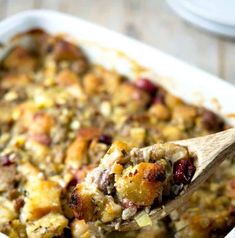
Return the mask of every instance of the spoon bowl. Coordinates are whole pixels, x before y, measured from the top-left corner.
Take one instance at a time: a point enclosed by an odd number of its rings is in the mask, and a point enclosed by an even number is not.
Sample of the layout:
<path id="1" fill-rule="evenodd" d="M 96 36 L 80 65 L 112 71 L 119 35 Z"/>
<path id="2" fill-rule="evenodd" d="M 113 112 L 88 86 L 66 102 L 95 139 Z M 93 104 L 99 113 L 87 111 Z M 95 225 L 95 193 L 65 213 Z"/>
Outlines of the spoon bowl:
<path id="1" fill-rule="evenodd" d="M 168 201 L 167 203 L 160 207 L 152 210 L 149 215 L 152 220 L 158 220 L 164 217 L 177 208 L 186 203 L 190 196 L 203 182 L 209 178 L 216 169 L 221 162 L 226 159 L 231 159 L 235 154 L 235 127 L 224 131 L 206 136 L 196 138 L 177 141 L 172 142 L 172 143 L 187 147 L 190 152 L 196 155 L 196 170 L 194 175 L 189 185 L 185 186 L 183 191 L 173 200 Z M 115 227 L 116 230 L 123 231 L 136 230 L 140 228 L 134 219 L 130 221 L 124 222 L 117 228 Z M 115 228 L 109 224 L 102 228 L 109 230 L 113 230 Z M 151 150 L 152 146 L 146 147 L 140 150 Z"/>

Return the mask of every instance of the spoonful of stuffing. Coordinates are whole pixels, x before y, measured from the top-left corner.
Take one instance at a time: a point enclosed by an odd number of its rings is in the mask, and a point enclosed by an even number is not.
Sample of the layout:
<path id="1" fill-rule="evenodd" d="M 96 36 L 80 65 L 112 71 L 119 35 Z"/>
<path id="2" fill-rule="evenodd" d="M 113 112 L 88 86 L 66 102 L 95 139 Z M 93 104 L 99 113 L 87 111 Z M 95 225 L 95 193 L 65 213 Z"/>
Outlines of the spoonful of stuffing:
<path id="1" fill-rule="evenodd" d="M 134 230 L 152 224 L 152 220 L 162 218 L 178 207 L 185 203 L 194 190 L 208 178 L 223 160 L 228 159 L 235 155 L 235 128 L 207 136 L 161 144 L 161 143 L 140 149 L 136 148 L 130 148 L 123 142 L 115 142 L 101 160 L 99 165 L 87 175 L 86 179 L 75 187 L 70 198 L 70 205 L 76 218 L 83 219 L 88 222 L 92 222 L 107 230 L 117 230 L 121 231 Z"/>

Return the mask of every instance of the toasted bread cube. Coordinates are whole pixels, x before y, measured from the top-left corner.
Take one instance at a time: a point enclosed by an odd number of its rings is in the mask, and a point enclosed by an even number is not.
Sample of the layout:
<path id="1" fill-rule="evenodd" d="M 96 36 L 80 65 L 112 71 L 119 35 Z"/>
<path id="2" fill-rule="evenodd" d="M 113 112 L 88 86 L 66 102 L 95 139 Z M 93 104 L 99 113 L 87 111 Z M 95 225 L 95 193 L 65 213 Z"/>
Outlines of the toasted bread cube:
<path id="1" fill-rule="evenodd" d="M 22 74 L 18 75 L 16 74 L 10 74 L 6 76 L 5 76 L 0 83 L 1 87 L 4 89 L 9 89 L 13 87 L 17 87 L 21 88 L 26 86 L 26 85 L 31 82 L 29 81 L 31 80 L 28 75 Z"/>
<path id="2" fill-rule="evenodd" d="M 130 151 L 130 147 L 128 146 L 129 145 L 121 141 L 115 141 L 111 146 L 108 151 L 107 153 L 110 154 L 117 150 L 122 151 L 128 152 Z"/>
<path id="3" fill-rule="evenodd" d="M 130 133 L 130 138 L 128 138 L 129 140 L 128 139 L 128 144 L 135 147 L 139 147 L 144 146 L 144 142 L 146 137 L 146 130 L 144 128 L 138 127 L 133 127 L 135 128 L 131 128 Z"/>
<path id="4" fill-rule="evenodd" d="M 28 179 L 32 179 L 37 178 L 35 179 L 42 177 L 42 174 L 39 169 L 29 162 L 24 162 L 26 163 L 23 163 L 17 166 L 17 168 L 18 172 L 24 176 L 24 177 Z"/>
<path id="5" fill-rule="evenodd" d="M 60 71 L 56 78 L 57 83 L 61 86 L 66 86 L 64 87 L 68 86 L 75 85 L 79 83 L 79 81 L 78 77 L 74 72 L 67 69 Z"/>
<path id="6" fill-rule="evenodd" d="M 32 122 L 29 127 L 29 130 L 31 134 L 38 134 L 49 133 L 54 123 L 54 119 L 49 115 L 43 112 L 38 112 L 33 115 Z"/>
<path id="7" fill-rule="evenodd" d="M 0 124 L 2 125 L 6 123 L 9 124 L 14 120 L 14 116 L 12 115 L 14 115 L 15 107 L 13 104 L 12 106 L 6 105 L 1 105 L 0 108 Z M 0 87 L 1 89 L 1 85 Z"/>
<path id="8" fill-rule="evenodd" d="M 22 128 L 26 129 L 30 128 L 29 127 L 32 123 L 35 112 L 36 114 L 37 109 L 36 105 L 32 102 L 25 102 L 16 107 L 16 108 L 13 113 L 13 118 L 16 120 L 18 120 Z"/>
<path id="9" fill-rule="evenodd" d="M 118 74 L 115 70 L 108 70 L 101 66 L 98 65 L 94 65 L 96 66 L 93 66 L 93 74 L 97 77 L 101 78 L 102 80 L 102 90 L 104 90 L 108 92 L 109 93 L 115 93 L 117 89 L 121 83 L 123 79 L 123 77 Z"/>
<path id="10" fill-rule="evenodd" d="M 68 225 L 68 221 L 63 215 L 56 213 L 50 213 L 35 221 L 31 222 L 26 225 L 26 232 L 28 236 L 28 237 L 35 238 L 51 238 L 53 237 L 62 235 L 64 228 Z"/>
<path id="11" fill-rule="evenodd" d="M 47 146 L 37 142 L 38 141 L 36 141 L 29 139 L 26 143 L 25 148 L 33 152 L 34 154 L 33 162 L 34 161 L 36 161 L 38 163 L 43 162 L 40 160 L 44 160 L 45 162 L 45 159 L 49 152 L 49 148 Z"/>
<path id="12" fill-rule="evenodd" d="M 78 131 L 77 137 L 69 146 L 66 153 L 65 164 L 69 167 L 76 169 L 80 168 L 82 165 L 87 164 L 87 148 L 89 143 L 92 139 L 97 138 L 100 134 L 101 133 L 99 129 L 90 127 L 88 128 L 83 128 Z"/>
<path id="13" fill-rule="evenodd" d="M 50 213 L 51 212 L 59 212 L 61 209 L 60 200 L 61 188 L 57 183 L 53 181 L 39 180 L 32 180 L 30 183 L 30 180 L 26 186 L 26 191 L 25 204 L 22 210 L 21 217 L 21 218 L 24 222 L 27 221 L 32 221 L 40 218 L 46 214 Z"/>
<path id="14" fill-rule="evenodd" d="M 105 204 L 105 207 L 102 213 L 101 221 L 105 223 L 108 222 L 112 221 L 116 218 L 121 216 L 122 209 L 120 205 L 116 204 L 111 197 L 110 197 Z"/>
<path id="15" fill-rule="evenodd" d="M 152 106 L 151 106 L 149 111 L 152 116 L 155 117 L 160 120 L 166 120 L 170 119 L 170 112 L 168 108 L 164 105 L 159 103 L 160 104 L 155 104 Z"/>
<path id="16" fill-rule="evenodd" d="M 72 236 L 74 238 L 80 237 L 81 238 L 91 238 L 91 232 L 89 228 L 89 226 L 84 220 L 80 220 L 76 219 L 72 222 L 71 226 L 71 230 Z"/>
<path id="17" fill-rule="evenodd" d="M 73 44 L 67 41 L 62 39 L 58 39 L 58 40 L 55 45 L 52 53 L 53 53 L 54 58 L 56 61 L 69 60 L 74 60 L 82 58 L 84 58 L 84 57 L 80 48 Z"/>
<path id="18" fill-rule="evenodd" d="M 28 72 L 35 69 L 37 65 L 36 57 L 35 59 L 31 54 L 29 54 L 31 53 L 24 48 L 19 46 L 18 46 L 4 59 L 3 64 L 4 67 L 11 70 L 16 70 L 19 72 Z"/>
<path id="19" fill-rule="evenodd" d="M 96 219 L 95 212 L 96 214 L 95 205 L 92 201 L 93 194 L 92 191 L 88 190 L 85 185 L 81 183 L 80 185 L 79 183 L 73 191 L 70 200 L 70 206 L 73 210 L 75 217 L 79 219 L 83 219 L 86 221 L 91 221 Z"/>
<path id="20" fill-rule="evenodd" d="M 83 83 L 85 91 L 88 95 L 92 95 L 101 91 L 104 89 L 104 83 L 102 78 L 94 74 L 90 73 L 84 76 Z"/>
<path id="21" fill-rule="evenodd" d="M 25 228 L 25 224 L 22 224 L 19 219 L 15 219 L 11 221 L 11 228 L 9 232 L 7 233 L 7 237 L 12 238 L 25 238 L 27 237 Z M 4 238 L 6 238 L 5 236 Z"/>
<path id="22" fill-rule="evenodd" d="M 0 226 L 6 224 L 11 221 L 17 217 L 17 215 L 14 208 L 14 203 L 10 201 L 3 197 L 0 197 Z"/>
<path id="23" fill-rule="evenodd" d="M 178 140 L 184 138 L 184 134 L 181 128 L 171 125 L 169 125 L 165 127 L 162 132 L 164 137 L 168 140 L 171 141 Z"/>
<path id="24" fill-rule="evenodd" d="M 102 131 L 98 128 L 94 127 L 88 127 L 86 128 L 81 128 L 78 132 L 77 137 L 83 139 L 87 141 L 91 141 L 91 140 L 100 136 L 101 132 Z"/>
<path id="25" fill-rule="evenodd" d="M 197 109 L 195 107 L 191 106 L 183 105 L 185 106 L 176 106 L 173 111 L 173 120 L 174 120 L 180 123 L 183 123 L 185 127 L 190 127 L 194 124 L 197 114 Z"/>
<path id="26" fill-rule="evenodd" d="M 165 172 L 163 166 L 157 164 L 142 162 L 132 168 L 130 167 L 124 170 L 121 177 L 116 176 L 116 187 L 118 196 L 124 199 L 125 198 L 137 205 L 143 206 L 147 206 L 151 205 L 156 198 L 161 195 L 162 190 L 163 182 L 165 178 Z"/>
<path id="27" fill-rule="evenodd" d="M 138 88 L 134 85 L 129 83 L 124 83 L 120 85 L 114 93 L 112 98 L 112 102 L 115 106 L 120 105 L 125 105 L 131 112 L 138 111 L 142 110 L 149 102 L 150 101 L 150 97 L 147 93 L 142 90 Z"/>
<path id="28" fill-rule="evenodd" d="M 165 102 L 168 108 L 169 107 L 171 109 L 173 109 L 177 106 L 182 104 L 183 103 L 181 99 L 169 93 L 166 93 L 165 98 Z"/>
<path id="29" fill-rule="evenodd" d="M 68 147 L 67 151 L 65 161 L 66 166 L 76 169 L 80 168 L 83 164 L 86 164 L 87 152 L 87 141 L 84 140 L 80 138 L 78 138 Z"/>

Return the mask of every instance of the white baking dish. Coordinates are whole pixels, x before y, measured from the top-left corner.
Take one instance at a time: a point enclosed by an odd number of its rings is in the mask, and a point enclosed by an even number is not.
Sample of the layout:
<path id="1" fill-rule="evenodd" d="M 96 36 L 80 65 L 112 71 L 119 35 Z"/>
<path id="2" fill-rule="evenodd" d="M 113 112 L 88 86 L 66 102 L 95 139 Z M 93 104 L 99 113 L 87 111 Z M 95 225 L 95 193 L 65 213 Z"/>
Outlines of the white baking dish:
<path id="1" fill-rule="evenodd" d="M 136 77 L 140 74 L 145 74 L 150 75 L 153 80 L 160 83 L 170 91 L 191 103 L 203 105 L 219 113 L 235 127 L 235 87 L 224 81 L 195 67 L 189 65 L 175 58 L 134 40 L 108 30 L 104 28 L 87 22 L 78 18 L 52 11 L 44 10 L 35 10 L 23 12 L 5 20 L 0 23 L 0 38 L 2 43 L 7 42 L 11 37 L 20 32 L 39 27 L 51 33 L 66 33 L 71 39 L 80 43 L 92 61 L 102 64 L 108 67 L 117 69 L 120 72 L 126 74 L 132 78 Z M 235 237 L 235 230 L 229 234 L 229 237 Z M 144 68 L 137 66 L 142 65 Z"/>
<path id="2" fill-rule="evenodd" d="M 160 75 L 156 80 L 173 93 L 190 102 L 197 104 L 202 104 L 219 113 L 228 118 L 228 113 L 231 122 L 235 125 L 235 117 L 230 116 L 235 113 L 235 87 L 227 82 L 223 81 L 216 77 L 181 61 L 156 49 L 152 48 L 137 41 L 129 38 L 117 33 L 108 30 L 102 27 L 89 23 L 76 17 L 71 16 L 53 11 L 43 10 L 36 10 L 23 12 L 5 20 L 0 23 L 0 36 L 1 42 L 5 42 L 12 36 L 19 32 L 25 31 L 35 27 L 39 27 L 51 33 L 63 33 L 67 34 L 74 40 L 81 43 L 93 61 L 104 64 L 108 67 L 113 67 L 122 73 L 126 73 L 134 77 L 132 68 L 136 69 L 136 65 L 131 58 L 140 65 L 148 69 L 148 73 Z"/>

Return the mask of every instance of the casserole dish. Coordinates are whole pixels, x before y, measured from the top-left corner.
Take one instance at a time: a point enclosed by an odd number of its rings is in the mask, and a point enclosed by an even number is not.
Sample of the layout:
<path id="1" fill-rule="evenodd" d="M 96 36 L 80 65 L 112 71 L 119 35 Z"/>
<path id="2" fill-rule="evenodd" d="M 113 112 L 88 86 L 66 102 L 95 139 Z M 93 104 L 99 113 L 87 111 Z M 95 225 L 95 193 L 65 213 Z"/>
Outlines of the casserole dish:
<path id="1" fill-rule="evenodd" d="M 92 62 L 103 65 L 108 68 L 116 70 L 132 79 L 140 76 L 144 76 L 154 80 L 176 95 L 191 103 L 205 106 L 221 114 L 230 124 L 234 124 L 233 113 L 234 87 L 206 73 L 185 64 L 175 59 L 149 47 L 120 35 L 69 16 L 53 12 L 43 11 L 32 11 L 23 13 L 4 21 L 0 25 L 0 33 L 2 41 L 7 44 L 7 42 L 11 37 L 20 32 L 29 30 L 33 28 L 41 28 L 52 34 L 60 32 L 67 34 L 71 40 L 79 43 Z M 213 92 L 208 90 L 213 83 L 214 88 Z M 2 56 L 4 57 L 6 52 L 3 49 Z M 39 188 L 42 185 L 38 184 Z M 226 98 L 224 96 L 226 91 Z"/>

